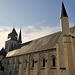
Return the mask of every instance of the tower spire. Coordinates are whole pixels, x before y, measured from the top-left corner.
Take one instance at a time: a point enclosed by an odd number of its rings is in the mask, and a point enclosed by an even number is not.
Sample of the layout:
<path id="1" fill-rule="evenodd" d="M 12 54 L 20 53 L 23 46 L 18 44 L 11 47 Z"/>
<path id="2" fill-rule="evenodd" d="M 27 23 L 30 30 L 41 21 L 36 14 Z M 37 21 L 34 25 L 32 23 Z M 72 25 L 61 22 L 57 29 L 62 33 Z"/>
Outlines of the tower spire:
<path id="1" fill-rule="evenodd" d="M 62 2 L 61 14 L 60 19 L 61 30 L 64 35 L 69 35 L 70 33 L 69 25 L 69 21 L 68 16 L 66 10 L 64 6 L 64 3 Z"/>
<path id="2" fill-rule="evenodd" d="M 18 42 L 19 40 L 19 43 L 22 43 L 21 31 L 21 30 L 20 28 L 19 38 Z"/>
<path id="3" fill-rule="evenodd" d="M 11 33 L 8 34 L 8 39 L 11 38 L 13 40 L 17 40 L 17 37 L 18 35 L 15 29 L 16 28 L 13 28 Z"/>
<path id="4" fill-rule="evenodd" d="M 62 2 L 61 14 L 60 18 L 64 17 L 68 17 L 67 13 L 64 6 L 64 3 Z"/>

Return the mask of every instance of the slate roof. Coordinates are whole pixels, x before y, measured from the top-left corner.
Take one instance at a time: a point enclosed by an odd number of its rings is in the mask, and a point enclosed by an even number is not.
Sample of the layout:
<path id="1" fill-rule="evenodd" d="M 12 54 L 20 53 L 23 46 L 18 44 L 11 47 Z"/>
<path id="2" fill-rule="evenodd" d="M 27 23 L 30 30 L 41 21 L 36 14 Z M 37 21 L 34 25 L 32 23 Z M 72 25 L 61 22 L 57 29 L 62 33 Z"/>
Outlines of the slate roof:
<path id="1" fill-rule="evenodd" d="M 64 6 L 64 3 L 62 2 L 61 14 L 61 17 L 60 18 L 64 17 L 68 17 L 67 13 Z"/>
<path id="2" fill-rule="evenodd" d="M 33 40 L 29 43 L 20 48 L 10 52 L 9 51 L 6 57 L 10 57 L 14 56 L 21 55 L 29 53 L 41 51 L 53 48 L 56 44 L 58 39 L 59 39 L 59 38 L 61 34 L 61 32 L 59 32 L 49 35 L 46 36 L 35 40 Z"/>
<path id="3" fill-rule="evenodd" d="M 8 34 L 8 38 L 11 36 L 17 36 L 18 35 L 14 27 L 12 31 L 12 32 Z"/>

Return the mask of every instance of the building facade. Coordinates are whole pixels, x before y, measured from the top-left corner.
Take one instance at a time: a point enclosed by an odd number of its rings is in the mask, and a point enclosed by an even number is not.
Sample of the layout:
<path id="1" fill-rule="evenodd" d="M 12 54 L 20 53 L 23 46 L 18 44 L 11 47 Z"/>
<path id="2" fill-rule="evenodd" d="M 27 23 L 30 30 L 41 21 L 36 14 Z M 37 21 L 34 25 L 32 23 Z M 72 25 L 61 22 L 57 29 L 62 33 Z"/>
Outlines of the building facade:
<path id="1" fill-rule="evenodd" d="M 75 29 L 74 27 L 70 28 L 69 27 L 69 21 L 67 13 L 64 6 L 63 2 L 62 1 L 62 6 L 60 19 L 61 31 L 57 32 L 47 36 L 34 40 L 24 43 L 20 48 L 13 50 L 7 53 L 6 57 L 3 59 L 2 64 L 4 68 L 3 74 L 1 75 L 75 75 Z"/>

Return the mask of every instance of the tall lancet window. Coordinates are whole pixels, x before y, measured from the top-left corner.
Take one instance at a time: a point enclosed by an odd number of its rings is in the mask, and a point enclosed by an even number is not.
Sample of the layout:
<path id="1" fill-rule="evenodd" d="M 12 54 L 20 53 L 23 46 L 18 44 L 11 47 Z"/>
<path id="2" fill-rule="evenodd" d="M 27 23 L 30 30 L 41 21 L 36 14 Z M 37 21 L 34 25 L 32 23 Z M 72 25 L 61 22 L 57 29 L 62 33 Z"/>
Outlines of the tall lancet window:
<path id="1" fill-rule="evenodd" d="M 45 67 L 45 58 L 43 58 L 43 66 L 41 67 Z"/>
<path id="2" fill-rule="evenodd" d="M 56 60 L 55 56 L 52 56 L 52 66 L 55 67 L 56 65 Z"/>
<path id="3" fill-rule="evenodd" d="M 32 60 L 32 67 L 34 67 L 34 60 Z"/>

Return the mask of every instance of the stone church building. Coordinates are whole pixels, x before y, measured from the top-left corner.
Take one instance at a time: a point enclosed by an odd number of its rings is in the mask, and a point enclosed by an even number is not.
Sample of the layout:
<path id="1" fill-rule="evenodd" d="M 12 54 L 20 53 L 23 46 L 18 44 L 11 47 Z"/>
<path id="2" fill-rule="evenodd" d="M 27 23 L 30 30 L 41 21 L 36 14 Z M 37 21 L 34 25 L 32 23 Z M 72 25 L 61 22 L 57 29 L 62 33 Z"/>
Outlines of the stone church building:
<path id="1" fill-rule="evenodd" d="M 8 34 L 8 38 L 11 38 L 5 42 L 5 51 L 7 52 L 6 56 L 2 61 L 2 65 L 4 68 L 3 72 L 2 70 L 2 75 L 75 75 L 75 27 L 73 27 L 69 28 L 69 19 L 65 8 L 63 2 L 62 3 L 61 14 L 60 19 L 61 31 L 45 36 L 41 38 L 36 39 L 22 44 L 21 35 L 21 30 L 20 32 L 18 40 L 17 37 L 17 33 L 14 27 L 12 31 L 12 32 Z"/>

